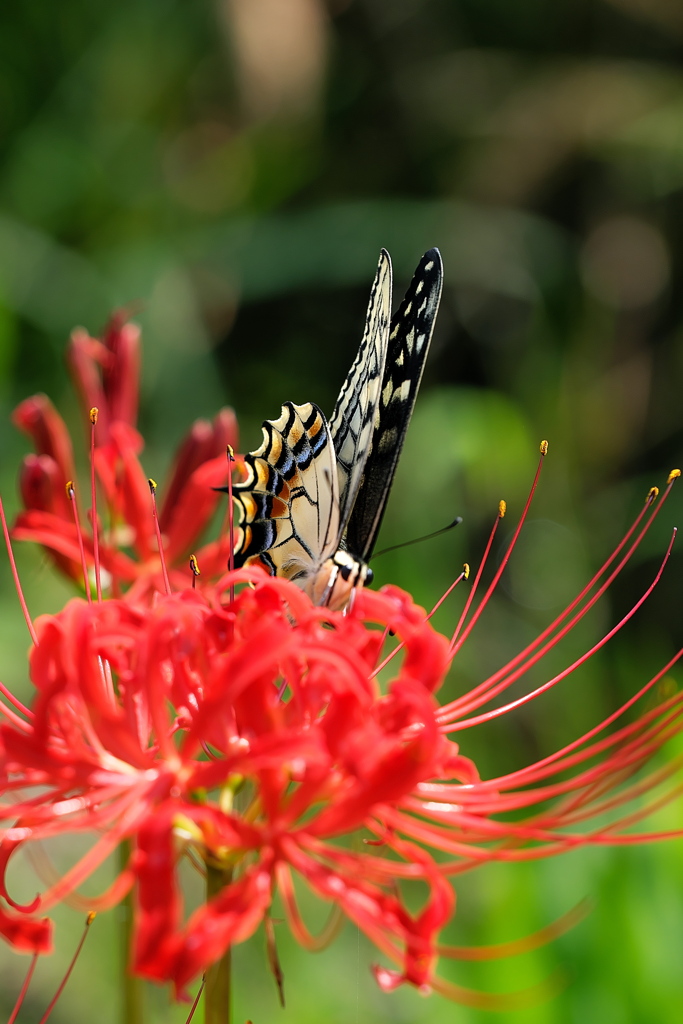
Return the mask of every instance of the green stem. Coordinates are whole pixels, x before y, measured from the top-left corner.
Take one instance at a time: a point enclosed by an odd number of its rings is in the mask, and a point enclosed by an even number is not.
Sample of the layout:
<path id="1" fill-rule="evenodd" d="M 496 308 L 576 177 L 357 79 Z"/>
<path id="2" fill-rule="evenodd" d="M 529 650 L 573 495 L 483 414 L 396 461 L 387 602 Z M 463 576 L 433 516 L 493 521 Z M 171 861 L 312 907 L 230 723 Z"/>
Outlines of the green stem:
<path id="1" fill-rule="evenodd" d="M 214 964 L 207 970 L 204 995 L 205 1005 L 205 1024 L 230 1024 L 231 1018 L 231 948 L 229 947 L 223 957 Z M 215 867 L 207 864 L 207 900 L 211 899 L 223 890 L 232 881 L 232 869 Z"/>
<path id="2" fill-rule="evenodd" d="M 119 906 L 121 933 L 120 964 L 122 1001 L 121 1012 L 122 1024 L 144 1024 L 144 1008 L 143 985 L 140 979 L 136 978 L 129 970 L 133 937 L 133 895 L 131 890 Z M 126 868 L 129 861 L 131 850 L 129 841 L 124 840 L 119 847 L 119 858 L 121 870 Z"/>

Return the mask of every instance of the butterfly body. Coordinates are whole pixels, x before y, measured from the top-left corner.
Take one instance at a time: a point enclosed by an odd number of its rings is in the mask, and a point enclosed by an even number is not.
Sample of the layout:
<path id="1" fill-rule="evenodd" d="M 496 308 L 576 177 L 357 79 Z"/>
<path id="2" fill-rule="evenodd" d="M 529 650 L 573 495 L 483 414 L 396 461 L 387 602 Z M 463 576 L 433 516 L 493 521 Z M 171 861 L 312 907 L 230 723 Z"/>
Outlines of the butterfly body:
<path id="1" fill-rule="evenodd" d="M 262 446 L 245 456 L 246 478 L 232 486 L 239 519 L 234 555 L 236 565 L 260 563 L 272 574 L 288 578 L 304 589 L 315 603 L 341 609 L 349 603 L 355 589 L 371 581 L 372 573 L 367 564 L 374 546 L 422 374 L 441 291 L 441 261 L 437 250 L 430 250 L 421 261 L 401 307 L 390 322 L 391 294 L 391 261 L 383 249 L 371 292 L 362 341 L 329 423 L 317 405 L 285 403 L 277 420 L 264 421 Z"/>

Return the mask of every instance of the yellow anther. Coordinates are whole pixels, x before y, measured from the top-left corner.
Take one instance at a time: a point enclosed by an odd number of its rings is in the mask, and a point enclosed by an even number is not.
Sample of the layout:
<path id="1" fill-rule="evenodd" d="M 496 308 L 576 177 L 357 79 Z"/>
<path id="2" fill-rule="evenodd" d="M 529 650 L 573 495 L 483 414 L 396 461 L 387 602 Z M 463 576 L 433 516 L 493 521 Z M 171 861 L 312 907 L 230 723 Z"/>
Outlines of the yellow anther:
<path id="1" fill-rule="evenodd" d="M 88 913 L 86 921 L 86 927 L 89 927 L 97 916 L 96 912 L 92 911 Z"/>
<path id="2" fill-rule="evenodd" d="M 227 453 L 228 461 L 233 462 L 235 461 L 234 450 L 232 446 L 228 444 L 227 447 Z"/>
<path id="3" fill-rule="evenodd" d="M 97 424 L 99 411 L 97 407 L 93 407 L 90 409 L 89 416 L 90 420 L 93 425 Z"/>
<path id="4" fill-rule="evenodd" d="M 197 577 L 201 575 L 196 556 L 192 554 L 189 560 L 190 568 L 194 576 Z"/>
<path id="5" fill-rule="evenodd" d="M 667 484 L 671 484 L 673 481 L 681 476 L 681 469 L 673 469 L 670 473 L 667 479 Z"/>
<path id="6" fill-rule="evenodd" d="M 651 504 L 655 501 L 659 494 L 659 489 L 657 486 L 653 486 L 649 491 L 646 500 L 647 505 Z"/>
<path id="7" fill-rule="evenodd" d="M 667 675 L 659 682 L 657 689 L 657 695 L 662 702 L 672 697 L 679 692 L 677 683 L 674 677 Z"/>
<path id="8" fill-rule="evenodd" d="M 148 485 L 152 494 L 155 494 L 157 487 L 156 481 L 152 478 L 148 478 Z"/>
<path id="9" fill-rule="evenodd" d="M 172 826 L 172 831 L 175 836 L 187 842 L 195 842 L 203 846 L 204 837 L 202 832 L 192 819 L 184 815 L 178 815 L 173 819 Z"/>
<path id="10" fill-rule="evenodd" d="M 69 500 L 73 500 L 75 492 L 74 491 L 74 485 L 72 480 L 68 480 L 66 484 L 66 493 Z"/>
<path id="11" fill-rule="evenodd" d="M 499 518 L 504 518 L 507 508 L 507 503 L 503 498 L 499 503 L 498 510 Z"/>
<path id="12" fill-rule="evenodd" d="M 542 456 L 546 455 L 548 451 L 549 444 L 547 440 L 542 440 L 539 447 L 540 452 Z"/>
<path id="13" fill-rule="evenodd" d="M 464 563 L 463 566 L 463 577 L 465 580 L 469 579 L 470 571 L 470 566 L 468 563 Z"/>

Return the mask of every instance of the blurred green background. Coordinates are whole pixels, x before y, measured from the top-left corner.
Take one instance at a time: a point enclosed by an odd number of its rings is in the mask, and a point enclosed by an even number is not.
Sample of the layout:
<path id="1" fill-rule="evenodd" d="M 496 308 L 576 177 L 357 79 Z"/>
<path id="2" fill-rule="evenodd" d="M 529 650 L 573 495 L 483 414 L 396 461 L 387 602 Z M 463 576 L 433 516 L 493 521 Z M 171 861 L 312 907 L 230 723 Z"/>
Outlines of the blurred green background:
<path id="1" fill-rule="evenodd" d="M 398 300 L 423 250 L 438 244 L 445 263 L 445 289 L 432 350 L 380 546 L 435 529 L 460 512 L 465 521 L 453 535 L 378 560 L 377 578 L 410 588 L 422 604 L 432 605 L 467 559 L 475 565 L 501 496 L 509 502 L 509 534 L 529 488 L 541 437 L 552 443 L 532 515 L 498 594 L 447 683 L 449 695 L 464 691 L 511 656 L 567 603 L 615 544 L 649 488 L 682 460 L 683 6 L 671 0 L 104 0 L 0 6 L 0 485 L 10 511 L 17 510 L 16 471 L 27 444 L 8 424 L 12 406 L 34 390 L 46 390 L 73 424 L 76 404 L 63 365 L 64 340 L 77 323 L 97 334 L 113 307 L 133 304 L 144 333 L 142 424 L 147 440 L 145 469 L 159 480 L 189 422 L 229 401 L 239 413 L 244 450 L 259 444 L 261 419 L 277 415 L 282 400 L 317 401 L 329 413 L 358 342 L 379 247 L 391 250 Z M 445 976 L 493 992 L 527 987 L 560 970 L 566 986 L 551 1002 L 503 1016 L 516 1023 L 652 1024 L 678 1019 L 683 995 L 683 844 L 621 850 L 586 850 L 546 863 L 488 868 L 458 880 L 459 911 L 446 939 L 459 944 L 505 941 L 534 931 L 589 895 L 595 909 L 573 932 L 538 953 L 482 966 L 446 964 Z M 464 734 L 463 750 L 488 774 L 524 764 L 596 723 L 656 671 L 680 644 L 683 567 L 677 554 L 651 601 L 600 658 L 536 705 L 492 726 Z M 236 1022 L 483 1022 L 491 1016 L 407 991 L 383 997 L 368 973 L 376 954 L 352 926 L 318 958 L 295 949 L 280 928 L 288 1005 L 280 1011 L 260 938 L 236 950 Z M 681 508 L 677 492 L 611 594 L 534 682 L 585 650 L 631 606 L 651 579 Z M 116 1016 L 114 915 L 102 916 L 52 1020 L 115 1022 Z M 3 682 L 22 686 L 26 645 L 8 572 L 2 564 L 0 622 Z M 41 963 L 22 1021 L 37 1021 L 75 943 L 80 917 L 60 911 L 59 954 Z M 68 593 L 38 551 L 17 553 L 32 611 L 56 610 Z M 7 1017 L 26 962 L 0 950 L 0 998 Z M 187 1011 L 156 991 L 148 1020 L 181 1022 Z M 680 807 L 659 812 L 655 827 L 683 827 Z M 453 628 L 463 590 L 440 612 L 439 626 Z"/>

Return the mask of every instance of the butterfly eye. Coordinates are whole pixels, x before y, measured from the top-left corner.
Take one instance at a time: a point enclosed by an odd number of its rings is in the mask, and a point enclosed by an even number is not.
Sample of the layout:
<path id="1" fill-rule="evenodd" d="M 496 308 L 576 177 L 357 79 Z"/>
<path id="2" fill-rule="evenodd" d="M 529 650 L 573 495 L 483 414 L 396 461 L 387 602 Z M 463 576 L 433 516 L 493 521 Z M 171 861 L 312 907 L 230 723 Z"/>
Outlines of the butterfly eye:
<path id="1" fill-rule="evenodd" d="M 340 569 L 340 573 L 344 581 L 348 581 L 350 577 L 353 568 L 353 564 L 344 564 Z"/>
<path id="2" fill-rule="evenodd" d="M 364 580 L 366 586 L 372 583 L 374 579 L 374 574 L 373 570 L 368 566 L 366 569 L 365 582 Z"/>

